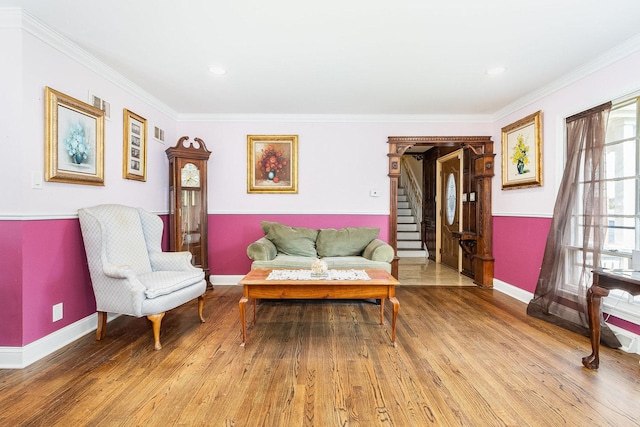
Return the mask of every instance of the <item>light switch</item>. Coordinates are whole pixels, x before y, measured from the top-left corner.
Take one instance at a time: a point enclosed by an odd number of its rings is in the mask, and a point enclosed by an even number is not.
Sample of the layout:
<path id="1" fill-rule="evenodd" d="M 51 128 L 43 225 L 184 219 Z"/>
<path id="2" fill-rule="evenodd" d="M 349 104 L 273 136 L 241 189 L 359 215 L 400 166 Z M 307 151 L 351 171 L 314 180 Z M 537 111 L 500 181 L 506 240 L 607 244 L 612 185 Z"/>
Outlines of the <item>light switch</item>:
<path id="1" fill-rule="evenodd" d="M 31 178 L 32 189 L 42 189 L 43 184 L 42 173 L 39 171 L 32 171 Z"/>

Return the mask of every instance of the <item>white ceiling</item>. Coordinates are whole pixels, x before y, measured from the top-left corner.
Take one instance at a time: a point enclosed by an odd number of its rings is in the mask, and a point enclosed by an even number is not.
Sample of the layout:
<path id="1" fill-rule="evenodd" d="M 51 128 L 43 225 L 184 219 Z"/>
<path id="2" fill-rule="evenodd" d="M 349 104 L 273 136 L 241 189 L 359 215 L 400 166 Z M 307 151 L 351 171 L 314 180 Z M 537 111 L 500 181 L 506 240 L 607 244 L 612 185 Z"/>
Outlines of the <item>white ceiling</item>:
<path id="1" fill-rule="evenodd" d="M 495 115 L 515 102 L 586 69 L 624 46 L 640 46 L 640 0 L 328 0 L 311 2 L 303 0 L 117 0 L 101 1 L 79 0 L 0 0 L 0 6 L 22 7 L 30 15 L 65 36 L 166 105 L 179 116 L 202 114 L 252 114 Z M 502 75 L 486 75 L 486 69 L 500 65 L 508 67 Z M 213 65 L 227 68 L 224 76 L 214 75 L 208 70 Z"/>

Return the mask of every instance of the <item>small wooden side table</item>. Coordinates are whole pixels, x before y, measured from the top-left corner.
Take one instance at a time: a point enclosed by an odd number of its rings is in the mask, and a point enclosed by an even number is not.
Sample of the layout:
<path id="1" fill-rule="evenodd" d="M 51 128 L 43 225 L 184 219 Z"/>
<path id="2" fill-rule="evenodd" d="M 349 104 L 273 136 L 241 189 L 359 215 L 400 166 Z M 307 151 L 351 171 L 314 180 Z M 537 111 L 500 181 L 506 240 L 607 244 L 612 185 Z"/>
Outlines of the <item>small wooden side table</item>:
<path id="1" fill-rule="evenodd" d="M 609 295 L 610 289 L 618 289 L 623 290 L 635 296 L 640 294 L 640 271 L 596 269 L 592 271 L 593 275 L 593 282 L 587 293 L 587 303 L 590 335 L 592 350 L 591 354 L 582 358 L 582 363 L 586 368 L 593 369 L 598 369 L 599 364 L 600 329 L 601 297 Z"/>

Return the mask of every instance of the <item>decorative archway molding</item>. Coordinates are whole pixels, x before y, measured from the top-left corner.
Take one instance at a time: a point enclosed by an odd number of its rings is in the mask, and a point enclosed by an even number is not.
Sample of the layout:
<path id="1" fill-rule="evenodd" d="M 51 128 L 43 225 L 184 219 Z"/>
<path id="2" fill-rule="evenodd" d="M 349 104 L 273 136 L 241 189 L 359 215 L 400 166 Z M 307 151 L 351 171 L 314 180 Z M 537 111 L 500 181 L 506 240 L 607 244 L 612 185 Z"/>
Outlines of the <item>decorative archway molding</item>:
<path id="1" fill-rule="evenodd" d="M 475 195 L 475 222 L 463 225 L 464 230 L 460 235 L 460 245 L 473 262 L 473 282 L 482 287 L 493 287 L 494 259 L 492 252 L 492 222 L 491 211 L 492 179 L 494 175 L 495 155 L 493 151 L 493 142 L 489 136 L 389 136 L 388 141 L 389 146 L 388 159 L 389 164 L 390 192 L 389 241 L 396 254 L 392 263 L 392 274 L 398 278 L 397 233 L 398 210 L 397 205 L 399 180 L 401 171 L 400 159 L 410 147 L 459 147 L 465 149 L 465 160 L 468 164 L 472 188 L 467 189 L 467 193 L 473 191 Z"/>

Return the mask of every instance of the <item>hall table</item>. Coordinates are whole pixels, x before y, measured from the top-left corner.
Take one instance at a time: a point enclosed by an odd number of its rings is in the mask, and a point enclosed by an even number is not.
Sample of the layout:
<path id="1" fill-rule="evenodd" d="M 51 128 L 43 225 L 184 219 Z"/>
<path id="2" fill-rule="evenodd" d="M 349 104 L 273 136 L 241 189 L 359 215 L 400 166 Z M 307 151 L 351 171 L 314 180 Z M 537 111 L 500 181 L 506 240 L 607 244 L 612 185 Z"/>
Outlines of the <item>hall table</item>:
<path id="1" fill-rule="evenodd" d="M 597 369 L 599 365 L 600 329 L 601 305 L 601 297 L 609 295 L 610 289 L 618 289 L 623 290 L 635 296 L 640 294 L 640 271 L 624 270 L 615 270 L 598 268 L 592 271 L 593 275 L 593 281 L 592 285 L 587 292 L 587 302 L 590 336 L 592 350 L 591 354 L 582 358 L 582 363 L 586 368 L 593 369 Z"/>
<path id="2" fill-rule="evenodd" d="M 400 284 L 393 276 L 383 269 L 364 269 L 371 280 L 330 280 L 314 278 L 310 280 L 266 280 L 273 269 L 253 269 L 238 282 L 244 287 L 243 296 L 239 302 L 239 308 L 242 331 L 242 346 L 246 345 L 246 304 L 250 298 L 253 299 L 253 322 L 256 323 L 256 299 L 376 299 L 380 299 L 380 325 L 384 324 L 384 300 L 388 298 L 393 305 L 391 342 L 396 347 L 395 334 L 399 303 L 395 296 L 395 286 Z"/>

